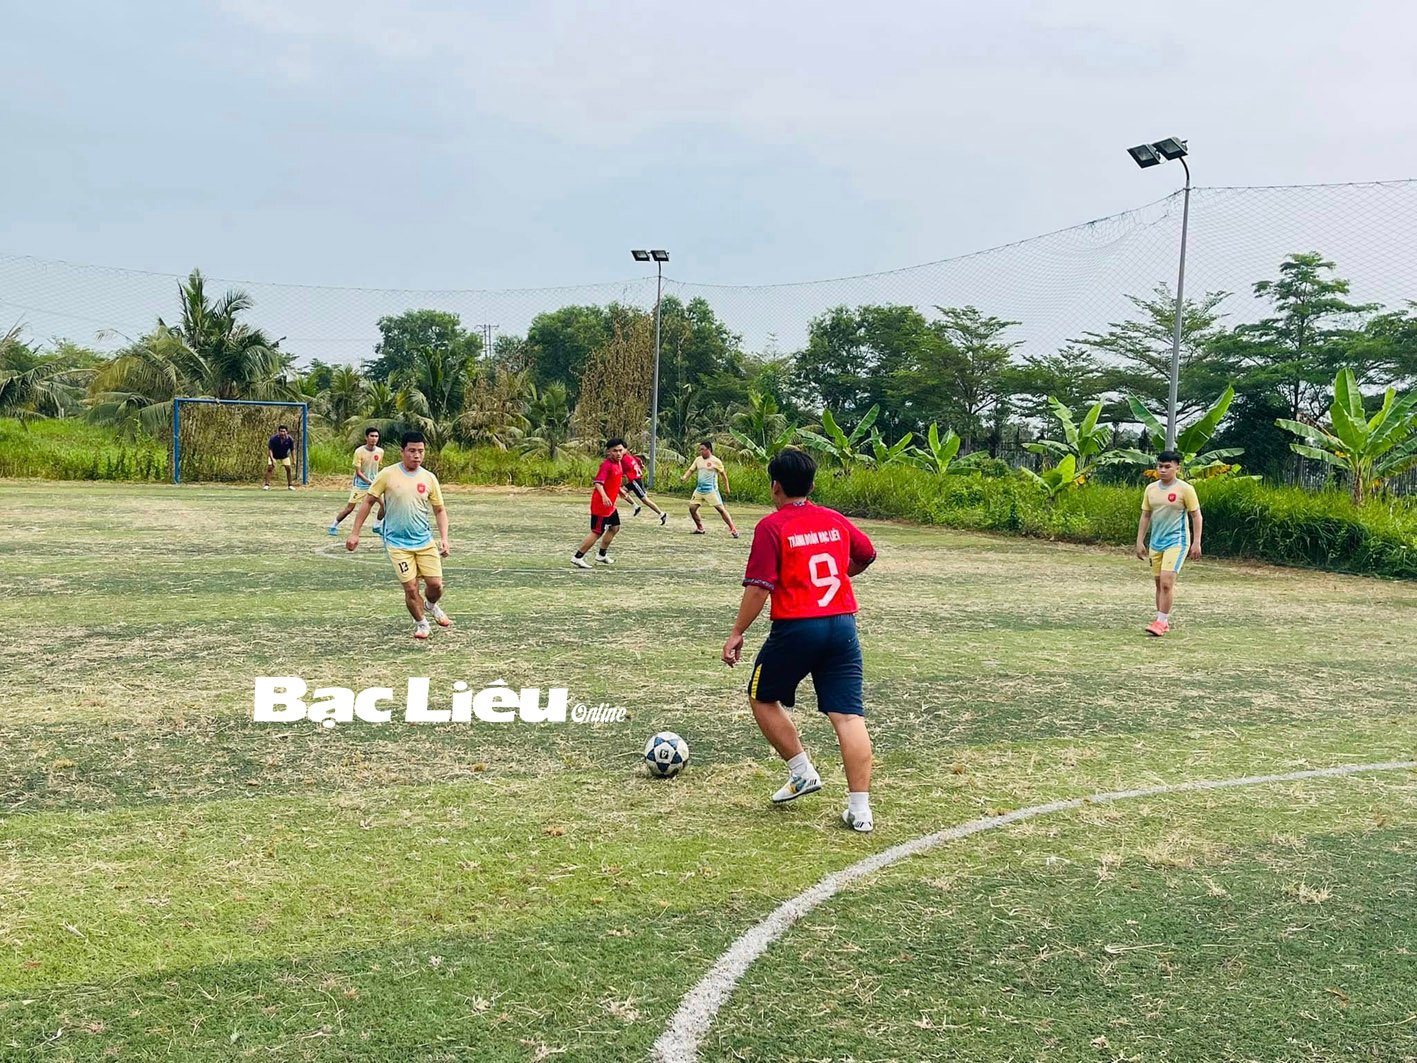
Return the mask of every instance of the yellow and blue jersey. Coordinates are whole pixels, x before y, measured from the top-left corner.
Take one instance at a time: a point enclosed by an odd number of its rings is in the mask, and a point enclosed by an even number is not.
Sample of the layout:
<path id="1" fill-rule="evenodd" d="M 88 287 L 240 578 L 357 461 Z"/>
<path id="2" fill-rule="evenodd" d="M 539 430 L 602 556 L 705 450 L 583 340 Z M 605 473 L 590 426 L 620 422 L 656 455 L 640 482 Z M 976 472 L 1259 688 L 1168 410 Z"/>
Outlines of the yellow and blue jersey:
<path id="1" fill-rule="evenodd" d="M 1191 544 L 1191 531 L 1188 514 L 1200 510 L 1200 503 L 1192 485 L 1178 479 L 1167 485 L 1158 480 L 1148 485 L 1144 493 L 1142 510 L 1151 514 L 1149 549 L 1154 552 L 1161 552 L 1179 547 L 1183 555 Z"/>
<path id="2" fill-rule="evenodd" d="M 696 472 L 696 492 L 705 493 L 717 492 L 718 475 L 725 470 L 722 461 L 716 456 L 705 457 L 699 456 L 694 459 L 691 468 Z"/>
<path id="3" fill-rule="evenodd" d="M 354 470 L 353 483 L 354 488 L 364 490 L 368 488 L 379 472 L 384 452 L 382 448 L 376 447 L 371 451 L 367 446 L 361 446 L 354 451 L 353 466 Z"/>
<path id="4" fill-rule="evenodd" d="M 444 508 L 438 478 L 424 467 L 410 473 L 401 462 L 387 467 L 377 474 L 369 488 L 369 495 L 384 502 L 383 540 L 387 548 L 418 550 L 433 543 L 432 510 Z"/>

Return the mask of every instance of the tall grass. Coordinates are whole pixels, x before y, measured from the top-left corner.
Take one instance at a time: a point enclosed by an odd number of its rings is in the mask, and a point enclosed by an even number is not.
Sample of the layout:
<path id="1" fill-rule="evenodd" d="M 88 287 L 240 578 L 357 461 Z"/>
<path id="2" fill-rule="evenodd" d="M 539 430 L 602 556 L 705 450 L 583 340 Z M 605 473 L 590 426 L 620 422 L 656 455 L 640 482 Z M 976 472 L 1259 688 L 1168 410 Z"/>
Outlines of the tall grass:
<path id="1" fill-rule="evenodd" d="M 13 419 L 0 419 L 0 477 L 60 480 L 129 481 L 163 481 L 169 479 L 169 457 L 165 443 L 148 438 L 125 439 L 110 429 L 74 419 L 39 420 L 23 425 Z"/>

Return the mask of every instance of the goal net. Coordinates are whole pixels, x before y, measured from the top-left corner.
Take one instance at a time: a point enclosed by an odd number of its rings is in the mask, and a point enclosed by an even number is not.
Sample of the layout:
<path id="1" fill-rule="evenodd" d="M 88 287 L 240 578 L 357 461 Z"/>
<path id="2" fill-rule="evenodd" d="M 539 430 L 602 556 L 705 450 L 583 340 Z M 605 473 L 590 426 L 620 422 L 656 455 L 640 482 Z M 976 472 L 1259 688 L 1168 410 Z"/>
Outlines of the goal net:
<path id="1" fill-rule="evenodd" d="M 290 455 L 293 473 L 303 483 L 308 482 L 308 406 L 304 403 L 179 398 L 173 400 L 172 433 L 172 460 L 174 483 L 208 482 L 253 482 L 263 480 L 268 463 L 268 442 L 282 424 L 286 426 L 295 444 Z M 283 472 L 278 476 L 283 486 Z"/>

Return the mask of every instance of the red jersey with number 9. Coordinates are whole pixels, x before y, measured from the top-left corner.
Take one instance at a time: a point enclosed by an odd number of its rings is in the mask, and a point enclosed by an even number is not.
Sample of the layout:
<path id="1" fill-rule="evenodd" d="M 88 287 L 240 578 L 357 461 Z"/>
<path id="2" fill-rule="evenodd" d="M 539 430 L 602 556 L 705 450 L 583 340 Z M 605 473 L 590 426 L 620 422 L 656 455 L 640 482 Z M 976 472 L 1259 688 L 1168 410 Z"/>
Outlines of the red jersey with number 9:
<path id="1" fill-rule="evenodd" d="M 764 587 L 771 592 L 771 617 L 774 621 L 855 613 L 858 608 L 848 573 L 851 560 L 866 565 L 877 556 L 869 538 L 843 515 L 831 509 L 804 502 L 787 505 L 761 520 L 756 526 L 743 584 Z"/>

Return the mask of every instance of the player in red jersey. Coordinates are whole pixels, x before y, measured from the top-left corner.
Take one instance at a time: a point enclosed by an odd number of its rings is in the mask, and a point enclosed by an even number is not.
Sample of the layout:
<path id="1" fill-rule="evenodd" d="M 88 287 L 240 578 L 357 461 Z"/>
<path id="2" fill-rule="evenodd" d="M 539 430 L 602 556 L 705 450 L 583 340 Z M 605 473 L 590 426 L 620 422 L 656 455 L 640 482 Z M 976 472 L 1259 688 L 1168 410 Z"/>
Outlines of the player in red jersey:
<path id="1" fill-rule="evenodd" d="M 617 511 L 616 502 L 621 491 L 623 475 L 622 464 L 625 448 L 623 439 L 616 437 L 607 441 L 604 459 L 594 479 L 590 505 L 590 533 L 583 541 L 571 560 L 574 567 L 590 570 L 591 564 L 585 560 L 585 556 L 599 538 L 600 546 L 596 561 L 608 565 L 614 564 L 607 551 L 620 528 L 620 518 Z"/>
<path id="2" fill-rule="evenodd" d="M 642 503 L 658 515 L 662 526 L 667 522 L 668 514 L 662 510 L 649 498 L 643 485 L 644 465 L 638 456 L 626 450 L 622 462 L 625 480 L 623 491 L 626 498 L 634 503 L 633 515 L 637 516 L 640 511 Z"/>
<path id="3" fill-rule="evenodd" d="M 722 652 L 722 660 L 731 667 L 741 659 L 745 634 L 771 596 L 771 630 L 757 657 L 748 687 L 749 702 L 760 730 L 788 765 L 788 781 L 771 799 L 779 804 L 822 789 L 822 780 L 803 749 L 800 736 L 786 708 L 794 705 L 797 686 L 810 673 L 820 710 L 832 722 L 841 750 L 848 783 L 848 802 L 842 821 L 860 833 L 874 829 L 869 799 L 872 748 L 864 717 L 862 656 L 855 626 L 857 606 L 851 581 L 877 558 L 870 540 L 842 514 L 808 501 L 816 470 L 815 461 L 804 452 L 788 448 L 778 453 L 767 465 L 776 511 L 756 524 L 744 581 L 745 588 L 736 621 Z"/>

